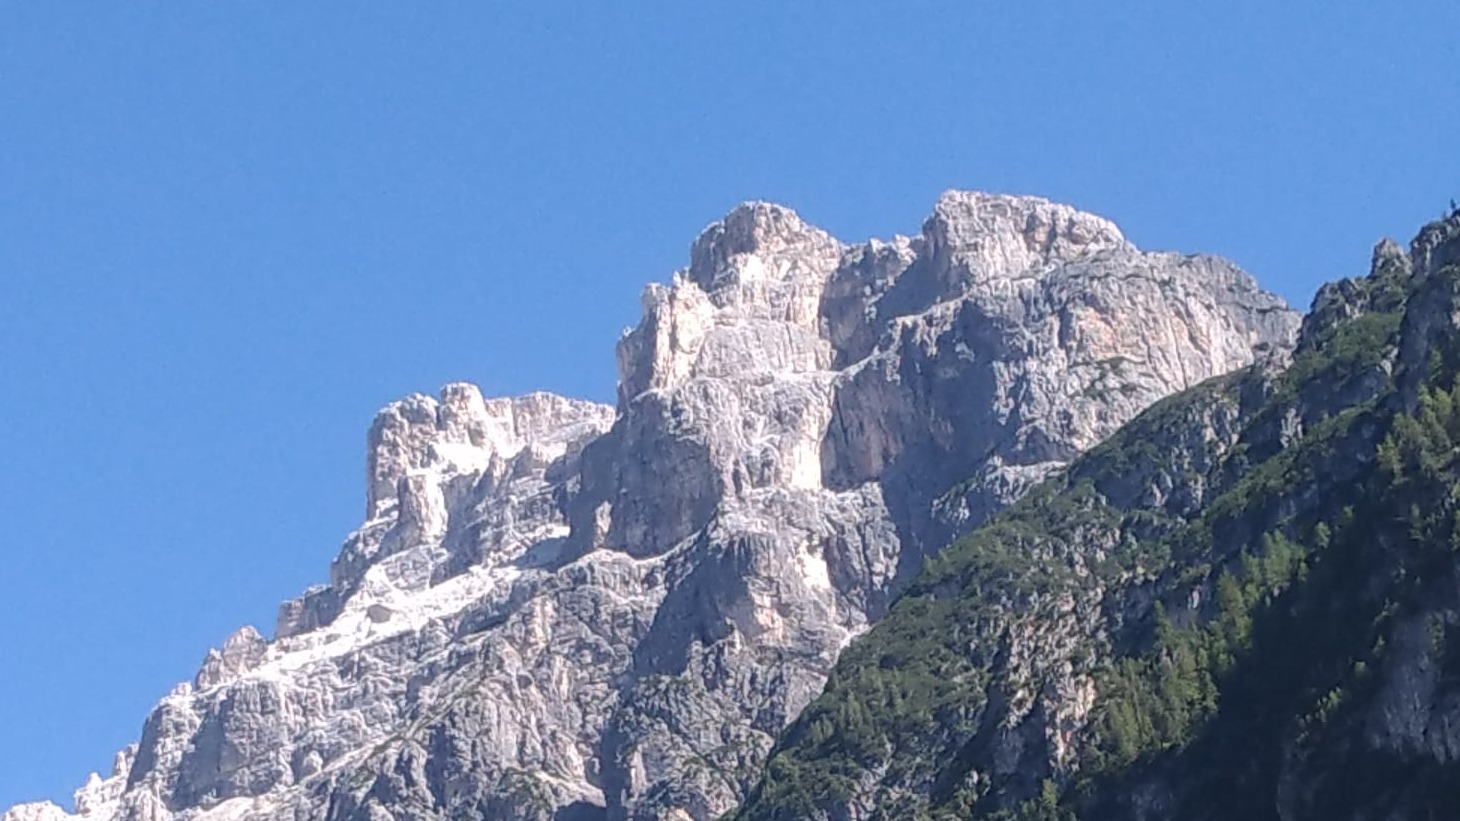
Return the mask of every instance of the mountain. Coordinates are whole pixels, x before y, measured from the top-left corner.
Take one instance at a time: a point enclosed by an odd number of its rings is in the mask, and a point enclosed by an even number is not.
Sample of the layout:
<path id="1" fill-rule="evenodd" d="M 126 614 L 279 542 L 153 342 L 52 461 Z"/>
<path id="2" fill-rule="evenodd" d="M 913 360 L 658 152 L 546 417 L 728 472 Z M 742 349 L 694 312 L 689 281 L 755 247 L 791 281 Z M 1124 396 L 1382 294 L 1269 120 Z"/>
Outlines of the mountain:
<path id="1" fill-rule="evenodd" d="M 449 385 L 437 399 L 416 395 L 382 410 L 368 433 L 365 523 L 345 541 L 325 584 L 282 606 L 272 640 L 247 627 L 208 654 L 195 679 L 161 700 L 108 778 L 95 777 L 77 793 L 74 817 L 47 803 L 13 808 L 3 821 L 134 821 L 279 819 L 709 819 L 734 808 L 754 785 L 775 737 L 819 694 L 841 651 L 879 619 L 926 558 L 1063 468 L 1155 401 L 1290 347 L 1298 318 L 1228 261 L 1138 250 L 1109 221 L 1040 199 L 954 192 L 943 195 L 918 237 L 846 246 L 778 205 L 747 203 L 708 228 L 692 245 L 689 267 L 643 293 L 643 320 L 618 343 L 619 390 L 615 408 L 546 395 L 486 400 L 472 385 Z"/>
<path id="2" fill-rule="evenodd" d="M 764 776 L 734 819 L 1282 819 L 1431 819 L 1460 817 L 1460 336 L 1460 210 L 1422 229 L 1406 253 L 1388 240 L 1376 247 L 1368 276 L 1327 285 L 1318 293 L 1291 358 L 1278 353 L 1162 401 L 924 567 L 883 621 L 844 652 L 824 691 L 780 738 Z"/>

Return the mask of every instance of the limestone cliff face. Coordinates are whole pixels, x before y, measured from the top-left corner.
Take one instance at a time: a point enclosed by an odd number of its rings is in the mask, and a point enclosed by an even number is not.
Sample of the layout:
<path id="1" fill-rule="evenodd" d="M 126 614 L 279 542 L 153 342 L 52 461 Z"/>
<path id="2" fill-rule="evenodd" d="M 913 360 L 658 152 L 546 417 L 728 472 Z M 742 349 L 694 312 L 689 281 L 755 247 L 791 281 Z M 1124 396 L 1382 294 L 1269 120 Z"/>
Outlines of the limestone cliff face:
<path id="1" fill-rule="evenodd" d="M 1252 362 L 1258 351 L 1289 346 L 1298 319 L 1231 264 L 1216 258 L 1140 252 L 1108 221 L 1039 199 L 956 192 L 943 195 L 919 236 L 848 247 L 778 205 L 741 205 L 694 242 L 689 267 L 643 294 L 644 318 L 618 344 L 619 392 L 615 408 L 543 395 L 488 401 L 467 384 L 397 402 L 380 413 L 369 435 L 365 524 L 347 539 L 325 584 L 284 605 L 272 641 L 248 627 L 209 654 L 196 679 L 162 700 L 111 775 L 78 791 L 76 814 L 90 821 L 299 818 L 707 819 L 733 807 L 753 784 L 772 739 L 820 690 L 841 648 L 883 614 L 890 595 L 931 552 L 985 519 L 1159 398 Z M 16 808 L 4 821 L 71 818 L 53 806 Z"/>

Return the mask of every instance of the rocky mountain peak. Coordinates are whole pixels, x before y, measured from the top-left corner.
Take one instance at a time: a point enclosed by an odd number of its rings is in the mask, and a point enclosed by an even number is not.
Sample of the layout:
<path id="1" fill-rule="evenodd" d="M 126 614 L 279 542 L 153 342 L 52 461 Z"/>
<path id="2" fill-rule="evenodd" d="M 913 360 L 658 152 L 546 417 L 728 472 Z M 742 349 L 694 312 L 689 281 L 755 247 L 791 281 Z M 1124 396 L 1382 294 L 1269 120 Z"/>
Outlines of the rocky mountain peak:
<path id="1" fill-rule="evenodd" d="M 1419 388 L 1437 364 L 1453 369 L 1460 364 L 1460 210 L 1454 210 L 1445 217 L 1425 225 L 1411 243 L 1409 253 L 1413 284 L 1404 318 L 1398 361 L 1400 394 L 1407 407 L 1414 408 L 1419 400 Z"/>
<path id="2" fill-rule="evenodd" d="M 253 626 L 245 626 L 226 639 L 221 650 L 210 650 L 194 680 L 194 688 L 200 690 L 221 684 L 238 677 L 261 662 L 267 653 L 268 642 Z"/>
<path id="3" fill-rule="evenodd" d="M 1290 344 L 1297 318 L 1232 264 L 1213 258 L 1139 252 L 1105 220 L 1035 198 L 951 192 L 940 199 L 922 237 L 846 246 L 777 205 L 747 203 L 709 227 L 691 247 L 689 267 L 644 293 L 642 320 L 619 341 L 617 408 L 543 394 L 492 400 L 465 383 L 395 402 L 378 414 L 367 438 L 367 519 L 343 544 L 328 580 L 282 607 L 274 640 L 244 631 L 206 658 L 195 687 L 180 687 L 150 714 L 126 774 L 102 780 L 81 816 L 88 821 L 192 821 L 500 817 L 531 821 L 716 817 L 744 797 L 775 735 L 818 693 L 840 650 L 885 612 L 888 601 L 928 555 L 989 516 L 1157 399 Z"/>
<path id="4" fill-rule="evenodd" d="M 1374 247 L 1371 256 L 1370 276 L 1380 275 L 1386 271 L 1393 270 L 1407 274 L 1412 270 L 1409 256 L 1401 245 L 1391 238 L 1386 237 L 1377 242 Z"/>
<path id="5" fill-rule="evenodd" d="M 922 226 L 933 256 L 963 274 L 983 281 L 1018 276 L 1106 251 L 1129 247 L 1119 229 L 1109 220 L 1040 198 L 948 190 L 939 199 L 932 214 Z"/>
<path id="6" fill-rule="evenodd" d="M 1415 272 L 1439 272 L 1460 261 L 1460 209 L 1452 211 L 1444 217 L 1425 225 L 1411 243 L 1411 265 Z"/>
<path id="7" fill-rule="evenodd" d="M 747 202 L 736 207 L 723 218 L 707 227 L 693 243 L 686 278 L 708 293 L 717 292 L 726 285 L 747 284 L 763 277 L 775 279 L 785 278 L 796 271 L 795 262 L 834 259 L 841 251 L 842 245 L 825 232 L 807 224 L 790 208 L 766 202 Z"/>
<path id="8" fill-rule="evenodd" d="M 664 389 L 698 376 L 712 377 L 728 371 L 801 372 L 823 369 L 831 359 L 830 349 L 819 337 L 819 310 L 826 282 L 839 263 L 844 247 L 825 232 L 807 225 L 792 209 L 758 201 L 741 205 L 707 228 L 692 245 L 690 267 L 676 274 L 670 285 L 649 285 L 642 299 L 644 319 L 619 342 L 618 350 L 620 405 L 647 390 Z"/>
<path id="9" fill-rule="evenodd" d="M 1256 366 L 1210 379 L 1153 406 L 979 529 L 949 545 L 907 588 L 891 612 L 844 653 L 822 694 L 778 740 L 764 777 L 731 819 L 750 821 L 896 818 L 1069 819 L 1407 819 L 1456 817 L 1455 784 L 1460 774 L 1460 585 L 1460 526 L 1454 514 L 1460 469 L 1460 210 L 1423 228 L 1407 254 L 1390 240 L 1376 246 L 1368 275 L 1323 286 L 1304 324 L 1301 346 L 1288 357 L 1262 353 Z M 1106 265 L 1127 255 L 1118 252 L 1072 266 Z"/>

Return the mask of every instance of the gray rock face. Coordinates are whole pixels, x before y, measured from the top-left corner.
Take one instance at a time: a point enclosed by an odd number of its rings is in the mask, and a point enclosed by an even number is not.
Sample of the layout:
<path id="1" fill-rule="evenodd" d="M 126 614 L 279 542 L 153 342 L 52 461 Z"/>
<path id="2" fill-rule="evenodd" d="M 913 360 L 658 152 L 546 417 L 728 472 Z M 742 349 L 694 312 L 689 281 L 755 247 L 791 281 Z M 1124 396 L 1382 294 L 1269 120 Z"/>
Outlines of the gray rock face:
<path id="1" fill-rule="evenodd" d="M 1045 200 L 956 192 L 943 195 L 920 236 L 847 247 L 778 205 L 741 205 L 694 242 L 689 267 L 643 294 L 644 319 L 618 345 L 620 385 L 616 409 L 545 395 L 487 401 L 467 384 L 397 402 L 379 414 L 368 438 L 366 521 L 345 543 L 326 584 L 283 606 L 272 642 L 246 629 L 209 654 L 193 686 L 181 686 L 148 716 L 137 751 L 77 794 L 77 816 L 94 821 L 293 819 L 708 819 L 736 805 L 753 780 L 774 736 L 820 689 L 840 649 L 881 615 L 898 584 L 947 539 L 974 526 L 1158 398 L 1250 363 L 1259 350 L 1289 346 L 1298 319 L 1225 260 L 1137 251 L 1110 222 Z M 51 805 L 24 805 L 2 821 L 72 818 Z"/>

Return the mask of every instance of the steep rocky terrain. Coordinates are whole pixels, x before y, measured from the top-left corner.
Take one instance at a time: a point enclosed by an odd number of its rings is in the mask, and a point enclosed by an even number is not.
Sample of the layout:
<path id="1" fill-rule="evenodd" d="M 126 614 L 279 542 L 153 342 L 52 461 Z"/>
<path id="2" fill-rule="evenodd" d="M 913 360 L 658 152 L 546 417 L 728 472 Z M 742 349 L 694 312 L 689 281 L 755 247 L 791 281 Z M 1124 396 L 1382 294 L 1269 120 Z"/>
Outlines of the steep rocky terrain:
<path id="1" fill-rule="evenodd" d="M 247 627 L 208 655 L 196 677 L 161 701 L 108 777 L 95 777 L 77 793 L 74 816 L 46 803 L 12 809 L 3 821 L 225 819 L 707 819 L 734 808 L 754 784 L 774 737 L 819 693 L 841 650 L 879 618 L 926 558 L 1068 464 L 1156 400 L 1287 349 L 1298 319 L 1227 261 L 1138 251 L 1108 221 L 1035 198 L 947 193 L 917 236 L 848 247 L 775 205 L 745 204 L 705 231 L 671 284 L 646 290 L 643 319 L 618 345 L 620 388 L 615 408 L 543 395 L 485 401 L 473 386 L 449 385 L 437 399 L 416 395 L 383 410 L 369 432 L 365 521 L 334 560 L 328 583 L 283 606 L 272 640 Z M 1020 664 L 1037 669 L 1055 657 L 1025 641 Z M 1086 712 L 1057 705 L 1078 726 Z"/>
<path id="2" fill-rule="evenodd" d="M 823 693 L 789 728 L 737 819 L 1282 819 L 1432 819 L 1460 817 L 1460 313 L 1460 215 L 1460 210 L 1420 231 L 1407 253 L 1387 240 L 1375 249 L 1369 276 L 1323 287 L 1291 357 L 1274 355 L 1161 402 L 1039 488 L 927 564 L 884 620 L 843 654 Z"/>

